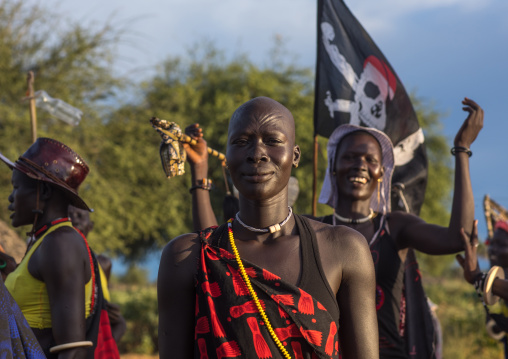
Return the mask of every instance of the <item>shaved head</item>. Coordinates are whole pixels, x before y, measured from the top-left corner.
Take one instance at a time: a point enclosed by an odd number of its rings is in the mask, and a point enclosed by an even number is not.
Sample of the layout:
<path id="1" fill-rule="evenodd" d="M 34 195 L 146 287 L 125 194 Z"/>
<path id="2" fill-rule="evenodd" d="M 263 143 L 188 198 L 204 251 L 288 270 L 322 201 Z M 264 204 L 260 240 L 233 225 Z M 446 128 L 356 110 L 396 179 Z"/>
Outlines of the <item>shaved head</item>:
<path id="1" fill-rule="evenodd" d="M 233 114 L 229 123 L 229 133 L 236 122 L 249 116 L 253 119 L 257 119 L 260 123 L 264 123 L 268 121 L 285 121 L 289 131 L 287 132 L 293 137 L 290 139 L 293 144 L 295 143 L 295 126 L 294 119 L 290 111 L 284 106 L 275 100 L 267 97 L 257 97 L 250 100 L 239 106 Z"/>

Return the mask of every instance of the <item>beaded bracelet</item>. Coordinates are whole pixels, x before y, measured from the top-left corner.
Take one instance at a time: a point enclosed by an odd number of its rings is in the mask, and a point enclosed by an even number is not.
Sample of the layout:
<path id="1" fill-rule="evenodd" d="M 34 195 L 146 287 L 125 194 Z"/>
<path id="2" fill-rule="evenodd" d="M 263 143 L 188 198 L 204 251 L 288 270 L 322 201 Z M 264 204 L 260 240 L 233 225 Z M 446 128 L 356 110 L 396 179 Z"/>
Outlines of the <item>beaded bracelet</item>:
<path id="1" fill-rule="evenodd" d="M 192 186 L 189 190 L 190 194 L 191 193 L 195 190 L 198 189 L 209 190 L 207 191 L 211 190 L 212 186 L 212 180 L 207 178 L 203 178 L 202 180 L 198 180 L 198 182 L 199 184 Z"/>
<path id="2" fill-rule="evenodd" d="M 451 148 L 451 154 L 455 156 L 457 154 L 455 153 L 463 152 L 467 153 L 470 158 L 472 156 L 472 152 L 469 148 L 461 146 L 456 146 Z"/>

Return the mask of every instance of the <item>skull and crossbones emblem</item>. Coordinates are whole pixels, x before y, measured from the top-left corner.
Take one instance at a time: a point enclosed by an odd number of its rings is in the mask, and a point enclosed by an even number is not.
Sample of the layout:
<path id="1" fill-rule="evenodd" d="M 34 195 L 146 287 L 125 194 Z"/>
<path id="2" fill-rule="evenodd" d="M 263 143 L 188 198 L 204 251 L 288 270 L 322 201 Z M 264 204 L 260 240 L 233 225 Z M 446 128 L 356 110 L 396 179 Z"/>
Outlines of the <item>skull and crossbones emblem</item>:
<path id="1" fill-rule="evenodd" d="M 388 99 L 392 100 L 394 96 L 397 84 L 396 77 L 385 62 L 372 55 L 365 59 L 362 73 L 358 76 L 337 47 L 332 42 L 335 37 L 335 32 L 332 26 L 326 22 L 321 23 L 322 35 L 322 40 L 326 50 L 332 62 L 352 88 L 355 94 L 354 101 L 342 99 L 332 99 L 330 91 L 327 91 L 327 96 L 324 101 L 329 110 L 331 118 L 334 118 L 334 112 L 350 112 L 350 124 L 360 125 L 362 124 L 383 131 L 386 125 L 386 102 Z"/>

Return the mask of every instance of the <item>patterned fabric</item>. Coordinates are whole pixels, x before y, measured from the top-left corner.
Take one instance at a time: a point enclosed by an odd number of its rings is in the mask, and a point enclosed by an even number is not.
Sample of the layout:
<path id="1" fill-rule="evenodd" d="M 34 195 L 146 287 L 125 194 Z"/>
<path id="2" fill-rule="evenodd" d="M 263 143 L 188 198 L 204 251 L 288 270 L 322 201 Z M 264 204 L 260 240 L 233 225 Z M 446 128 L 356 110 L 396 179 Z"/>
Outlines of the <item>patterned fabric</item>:
<path id="1" fill-rule="evenodd" d="M 36 338 L 16 303 L 1 280 L 0 278 L 0 358 L 16 358 L 39 359 L 45 358 Z"/>
<path id="2" fill-rule="evenodd" d="M 223 226 L 207 229 L 201 233 L 202 247 L 199 260 L 196 288 L 195 344 L 194 357 L 199 359 L 218 358 L 281 358 L 282 356 L 265 326 L 247 289 L 240 275 L 234 255 L 223 249 L 211 245 L 211 237 L 215 231 L 225 230 Z M 284 281 L 276 275 L 247 261 L 243 261 L 246 271 L 276 334 L 292 358 L 339 358 L 338 331 L 337 323 L 323 305 L 305 291 Z"/>

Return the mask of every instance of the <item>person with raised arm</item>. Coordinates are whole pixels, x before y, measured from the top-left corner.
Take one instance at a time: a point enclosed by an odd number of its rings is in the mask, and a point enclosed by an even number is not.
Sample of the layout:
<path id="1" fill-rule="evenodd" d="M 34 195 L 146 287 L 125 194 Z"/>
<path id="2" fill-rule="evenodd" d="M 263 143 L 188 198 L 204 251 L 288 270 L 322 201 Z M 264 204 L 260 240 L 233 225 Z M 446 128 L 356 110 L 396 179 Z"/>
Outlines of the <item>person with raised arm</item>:
<path id="1" fill-rule="evenodd" d="M 455 159 L 455 176 L 453 201 L 450 221 L 448 227 L 431 224 L 413 214 L 390 210 L 391 179 L 394 166 L 393 146 L 387 135 L 376 129 L 347 124 L 337 127 L 330 137 L 327 145 L 328 165 L 319 201 L 328 205 L 334 209 L 334 213 L 317 219 L 327 224 L 347 226 L 361 233 L 369 244 L 376 271 L 376 305 L 379 330 L 380 358 L 408 358 L 410 354 L 414 357 L 435 355 L 431 335 L 421 332 L 421 325 L 418 321 L 406 322 L 407 315 L 415 312 L 406 313 L 406 305 L 420 306 L 425 309 L 426 303 L 423 292 L 417 295 L 404 289 L 404 277 L 406 269 L 406 259 L 410 247 L 428 254 L 452 254 L 463 250 L 461 228 L 472 228 L 474 217 L 474 201 L 469 170 L 469 157 L 473 154 L 470 148 L 483 126 L 484 110 L 473 100 L 466 98 L 462 101 L 464 111 L 469 114 L 455 136 L 451 152 Z M 187 133 L 197 140 L 196 146 L 186 146 L 191 168 L 200 166 L 199 176 L 206 176 L 206 143 L 203 139 L 201 130 L 197 124 L 187 127 Z M 198 188 L 193 195 L 193 203 L 199 203 L 193 210 L 195 230 L 215 224 L 212 207 L 200 198 L 208 196 L 208 191 Z M 420 315 L 424 310 L 415 310 Z"/>
<path id="2" fill-rule="evenodd" d="M 374 295 L 375 283 L 373 265 L 366 241 L 359 233 L 344 226 L 331 226 L 294 214 L 288 205 L 288 183 L 292 167 L 296 167 L 300 159 L 300 149 L 295 143 L 295 125 L 291 112 L 275 100 L 259 96 L 243 104 L 234 113 L 229 123 L 226 159 L 233 182 L 239 193 L 240 211 L 228 223 L 196 233 L 181 235 L 170 241 L 163 251 L 158 275 L 159 347 L 160 358 L 219 357 L 265 358 L 272 357 L 294 358 L 339 357 L 339 351 L 343 358 L 370 359 L 379 357 Z"/>

